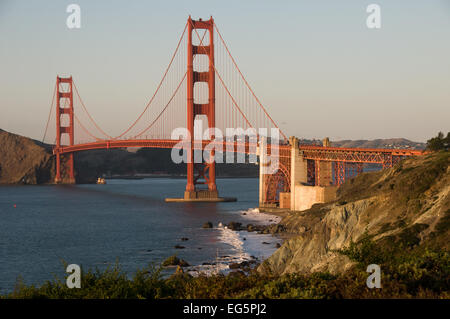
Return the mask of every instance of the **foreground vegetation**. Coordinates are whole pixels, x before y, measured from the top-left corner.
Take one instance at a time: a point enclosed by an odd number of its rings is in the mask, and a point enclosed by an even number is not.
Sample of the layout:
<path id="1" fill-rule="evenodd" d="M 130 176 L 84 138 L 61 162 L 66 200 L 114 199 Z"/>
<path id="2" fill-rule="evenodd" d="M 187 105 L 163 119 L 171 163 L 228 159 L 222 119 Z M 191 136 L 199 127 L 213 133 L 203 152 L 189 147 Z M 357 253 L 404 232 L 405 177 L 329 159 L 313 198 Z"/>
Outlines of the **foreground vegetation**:
<path id="1" fill-rule="evenodd" d="M 150 266 L 137 272 L 131 279 L 116 265 L 104 271 L 89 271 L 82 273 L 82 289 L 67 289 L 65 280 L 55 280 L 47 282 L 40 287 L 24 285 L 19 281 L 12 293 L 2 298 L 133 298 L 137 299 L 146 298 L 154 299 L 165 298 L 335 298 L 450 298 L 450 254 L 446 251 L 440 251 L 435 247 L 411 246 L 408 242 L 408 237 L 393 239 L 386 239 L 393 244 L 386 248 L 386 242 L 375 242 L 368 236 L 358 243 L 354 243 L 340 252 L 355 261 L 355 266 L 344 274 L 334 275 L 328 273 L 294 274 L 279 276 L 261 275 L 255 271 L 249 275 L 237 272 L 227 275 L 205 276 L 193 277 L 187 274 L 175 274 L 168 278 L 163 278 L 160 267 Z M 366 285 L 367 275 L 366 266 L 373 263 L 379 264 L 381 268 L 381 289 L 369 289 Z"/>

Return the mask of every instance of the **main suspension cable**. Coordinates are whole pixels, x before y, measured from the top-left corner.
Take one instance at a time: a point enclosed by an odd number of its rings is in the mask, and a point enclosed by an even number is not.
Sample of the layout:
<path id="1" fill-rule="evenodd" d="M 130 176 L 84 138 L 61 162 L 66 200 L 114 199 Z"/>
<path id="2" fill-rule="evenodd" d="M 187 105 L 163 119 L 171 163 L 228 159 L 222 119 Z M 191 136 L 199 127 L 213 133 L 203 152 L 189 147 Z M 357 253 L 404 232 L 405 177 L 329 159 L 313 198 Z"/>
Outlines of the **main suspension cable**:
<path id="1" fill-rule="evenodd" d="M 178 91 L 185 79 L 187 74 L 187 71 L 186 71 L 182 79 L 179 83 L 175 91 L 174 92 L 166 105 L 155 119 L 150 125 L 134 137 L 135 139 L 140 136 L 151 128 L 154 124 L 161 116 L 170 104 L 177 93 Z"/>
<path id="2" fill-rule="evenodd" d="M 186 31 L 188 24 L 186 23 L 182 34 L 178 42 L 177 46 L 168 66 L 165 71 L 163 77 L 159 83 L 155 92 L 143 111 L 131 126 L 121 134 L 118 136 L 113 139 L 118 139 L 123 136 L 131 130 L 137 123 L 139 121 L 150 106 L 158 92 L 164 81 L 172 64 L 177 53 L 181 43 Z"/>
<path id="3" fill-rule="evenodd" d="M 253 128 L 253 127 L 246 117 L 245 115 L 240 108 L 231 94 L 228 89 L 219 73 L 216 68 L 213 62 L 207 52 L 205 47 L 201 46 L 202 42 L 200 37 L 197 31 L 191 22 L 193 28 L 200 42 L 200 46 L 203 50 L 206 55 L 207 55 L 211 65 L 212 65 L 215 71 L 223 86 L 232 100 L 234 104 L 244 118 L 247 123 L 249 126 L 249 127 Z"/>
<path id="4" fill-rule="evenodd" d="M 264 112 L 265 114 L 270 120 L 275 127 L 279 129 L 284 138 L 287 140 L 286 136 L 276 124 L 272 118 L 270 116 L 256 95 L 245 78 L 241 71 L 230 52 L 221 34 L 218 29 L 217 25 L 214 22 L 214 27 L 216 30 L 225 48 L 233 63 L 247 87 L 250 91 Z"/>
<path id="5" fill-rule="evenodd" d="M 50 120 L 51 120 L 51 116 L 53 109 L 53 105 L 55 100 L 57 85 L 55 82 L 55 84 L 52 99 L 52 100 L 49 112 L 48 118 L 45 129 L 42 141 L 43 144 L 46 137 L 47 132 Z"/>
<path id="6" fill-rule="evenodd" d="M 72 81 L 73 85 L 73 86 L 75 89 L 75 91 L 80 101 L 82 106 L 87 114 L 89 118 L 96 128 L 104 135 L 110 139 L 113 139 L 113 137 L 112 137 L 102 130 L 101 127 L 99 127 L 90 114 L 85 105 L 79 93 L 74 81 Z"/>

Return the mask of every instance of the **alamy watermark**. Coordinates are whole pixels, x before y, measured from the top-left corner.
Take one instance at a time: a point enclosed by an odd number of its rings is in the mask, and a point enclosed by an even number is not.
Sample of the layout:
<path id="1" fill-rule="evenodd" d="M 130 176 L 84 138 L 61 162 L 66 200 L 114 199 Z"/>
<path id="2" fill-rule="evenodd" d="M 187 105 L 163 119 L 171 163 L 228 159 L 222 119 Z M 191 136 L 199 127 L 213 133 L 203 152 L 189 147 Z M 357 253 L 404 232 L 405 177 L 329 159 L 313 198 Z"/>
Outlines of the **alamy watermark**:
<path id="1" fill-rule="evenodd" d="M 79 5 L 77 4 L 71 4 L 67 6 L 66 11 L 66 12 L 71 14 L 66 18 L 66 24 L 69 29 L 72 29 L 77 28 L 77 29 L 81 28 L 81 9 Z"/>
<path id="2" fill-rule="evenodd" d="M 242 128 L 226 128 L 225 133 L 218 128 L 208 128 L 203 131 L 203 121 L 197 119 L 194 123 L 194 136 L 192 136 L 189 130 L 183 127 L 177 128 L 172 131 L 171 140 L 181 140 L 172 148 L 171 155 L 172 161 L 177 164 L 182 163 L 210 163 L 214 162 L 219 163 L 246 163 L 247 154 L 249 163 L 257 163 L 257 156 L 260 155 L 260 163 L 263 174 L 274 174 L 278 171 L 279 165 L 279 156 L 280 132 L 278 128 L 270 128 L 272 129 L 262 128 L 257 129 L 253 128 L 244 129 Z M 192 148 L 194 149 L 193 154 L 190 154 Z M 268 151 L 270 147 L 270 156 Z"/>
<path id="3" fill-rule="evenodd" d="M 368 277 L 366 281 L 366 283 L 367 287 L 371 289 L 374 288 L 381 288 L 381 269 L 379 265 L 375 264 L 371 264 L 367 267 L 366 272 L 371 273 Z"/>
<path id="4" fill-rule="evenodd" d="M 66 284 L 69 289 L 77 288 L 81 288 L 81 269 L 79 265 L 75 264 L 71 264 L 67 266 L 66 271 L 66 272 L 70 274 L 67 278 L 66 280 Z"/>
<path id="5" fill-rule="evenodd" d="M 367 6 L 366 11 L 369 15 L 366 20 L 366 22 L 367 28 L 372 29 L 380 29 L 381 27 L 381 9 L 380 5 L 376 4 L 371 4 Z"/>
<path id="6" fill-rule="evenodd" d="M 366 7 L 366 11 L 369 15 L 367 16 L 366 23 L 367 28 L 372 29 L 381 29 L 381 8 L 379 4 L 370 4 Z M 66 18 L 66 26 L 70 29 L 81 29 L 81 9 L 80 5 L 76 4 L 71 4 L 66 7 L 66 12 L 71 14 Z"/>

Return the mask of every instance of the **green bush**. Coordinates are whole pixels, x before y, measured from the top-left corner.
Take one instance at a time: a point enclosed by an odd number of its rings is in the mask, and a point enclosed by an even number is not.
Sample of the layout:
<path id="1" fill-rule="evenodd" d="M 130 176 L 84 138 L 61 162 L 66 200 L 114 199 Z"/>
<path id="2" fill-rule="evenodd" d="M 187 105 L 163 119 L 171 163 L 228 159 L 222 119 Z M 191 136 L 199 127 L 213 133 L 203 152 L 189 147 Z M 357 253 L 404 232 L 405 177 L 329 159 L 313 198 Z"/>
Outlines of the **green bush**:
<path id="1" fill-rule="evenodd" d="M 195 277 L 185 274 L 175 274 L 165 279 L 161 274 L 161 267 L 150 266 L 138 271 L 131 279 L 116 265 L 102 272 L 98 271 L 82 272 L 82 289 L 70 289 L 66 287 L 65 280 L 56 279 L 45 283 L 39 287 L 25 285 L 19 280 L 13 292 L 1 298 L 54 298 L 59 299 L 82 298 L 115 298 L 150 299 L 171 298 L 182 299 L 191 298 L 195 299 L 252 298 L 360 298 L 449 298 L 450 274 L 450 257 L 448 252 L 441 252 L 418 248 L 401 252 L 385 250 L 378 242 L 374 242 L 366 235 L 362 241 L 352 244 L 342 252 L 357 262 L 357 266 L 342 274 L 334 275 L 328 273 L 290 274 L 279 276 L 264 276 L 254 272 L 249 275 L 234 273 L 227 275 L 201 276 Z M 367 275 L 366 268 L 369 263 L 379 263 L 382 273 L 382 289 L 369 289 L 366 285 Z"/>

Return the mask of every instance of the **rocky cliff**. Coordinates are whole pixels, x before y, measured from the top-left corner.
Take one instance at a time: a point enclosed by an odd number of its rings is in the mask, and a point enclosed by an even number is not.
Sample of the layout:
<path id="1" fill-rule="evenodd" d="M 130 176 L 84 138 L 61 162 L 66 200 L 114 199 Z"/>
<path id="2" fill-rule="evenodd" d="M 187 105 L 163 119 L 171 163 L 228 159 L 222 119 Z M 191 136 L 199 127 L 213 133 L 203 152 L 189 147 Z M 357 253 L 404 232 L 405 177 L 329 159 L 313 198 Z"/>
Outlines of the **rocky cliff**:
<path id="1" fill-rule="evenodd" d="M 7 184 L 21 183 L 28 184 L 33 184 L 48 183 L 54 180 L 54 160 L 52 159 L 50 146 L 34 141 L 34 140 L 0 130 L 0 183 Z"/>
<path id="2" fill-rule="evenodd" d="M 310 210 L 291 213 L 280 222 L 294 237 L 288 240 L 267 260 L 257 269 L 263 273 L 269 273 L 278 275 L 290 273 L 309 273 L 319 271 L 325 271 L 333 273 L 341 273 L 353 266 L 353 262 L 341 251 L 350 245 L 368 236 L 377 242 L 390 247 L 397 246 L 407 249 L 422 245 L 434 245 L 444 250 L 448 250 L 449 240 L 450 198 L 450 183 L 449 152 L 441 152 L 405 160 L 390 169 L 372 173 L 365 173 L 348 181 L 339 188 L 337 200 L 331 203 L 314 205 Z"/>

